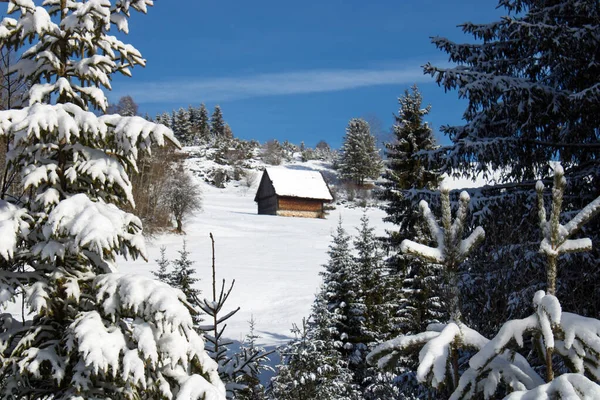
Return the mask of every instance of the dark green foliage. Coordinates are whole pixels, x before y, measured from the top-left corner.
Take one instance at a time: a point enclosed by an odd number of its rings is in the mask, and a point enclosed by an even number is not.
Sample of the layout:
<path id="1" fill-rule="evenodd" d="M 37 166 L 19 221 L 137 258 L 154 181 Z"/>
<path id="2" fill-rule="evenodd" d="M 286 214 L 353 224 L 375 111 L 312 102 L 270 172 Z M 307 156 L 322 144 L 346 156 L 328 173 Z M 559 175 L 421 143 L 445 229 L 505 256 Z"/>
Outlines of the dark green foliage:
<path id="1" fill-rule="evenodd" d="M 379 198 L 388 202 L 384 208 L 387 215 L 384 219 L 394 224 L 397 230 L 389 231 L 388 244 L 393 253 L 386 261 L 394 274 L 390 279 L 400 293 L 397 325 L 397 329 L 405 334 L 420 332 L 430 323 L 439 321 L 441 314 L 441 301 L 439 297 L 440 272 L 439 268 L 416 258 L 399 252 L 399 245 L 404 239 L 417 240 L 424 243 L 429 241 L 417 208 L 417 198 L 408 191 L 427 191 L 437 188 L 440 181 L 440 174 L 435 170 L 428 169 L 417 156 L 418 152 L 436 149 L 432 130 L 423 118 L 430 112 L 430 105 L 422 109 L 422 97 L 417 87 L 413 86 L 410 91 L 406 90 L 403 97 L 399 98 L 400 107 L 393 130 L 395 141 L 386 145 L 386 169 L 383 175 L 385 179 Z"/>
<path id="2" fill-rule="evenodd" d="M 198 112 L 197 128 L 198 136 L 200 140 L 205 141 L 210 137 L 211 128 L 210 123 L 208 112 L 204 103 L 202 103 Z"/>
<path id="3" fill-rule="evenodd" d="M 568 1 L 499 1 L 509 15 L 499 21 L 487 24 L 464 23 L 462 30 L 476 39 L 476 43 L 458 44 L 444 38 L 434 37 L 433 43 L 459 65 L 452 68 L 439 68 L 428 64 L 425 68 L 445 90 L 458 90 L 459 96 L 468 99 L 464 125 L 443 127 L 453 144 L 429 153 L 429 159 L 442 161 L 444 170 L 473 177 L 478 173 L 496 171 L 499 185 L 482 189 L 473 195 L 476 216 L 489 233 L 484 246 L 465 263 L 464 270 L 470 270 L 463 287 L 471 325 L 483 332 L 494 332 L 505 319 L 525 316 L 533 291 L 544 288 L 539 277 L 543 262 L 534 243 L 539 235 L 534 209 L 530 207 L 535 178 L 548 176 L 550 160 L 560 160 L 565 168 L 565 176 L 569 183 L 565 191 L 564 209 L 568 213 L 575 212 L 600 194 L 600 65 L 597 38 L 600 33 L 600 9 L 596 0 Z M 600 272 L 595 268 L 599 254 L 596 246 L 590 253 L 565 255 L 557 283 L 557 293 L 565 310 L 593 316 L 600 316 Z M 592 221 L 583 233 L 598 242 L 599 221 Z"/>
<path id="4" fill-rule="evenodd" d="M 225 128 L 225 124 L 222 112 L 220 106 L 216 105 L 214 109 L 211 118 L 211 133 L 213 137 L 221 138 L 226 136 Z"/>
<path id="5" fill-rule="evenodd" d="M 395 304 L 394 313 L 385 331 L 393 337 L 399 334 L 409 334 L 421 332 L 431 323 L 443 321 L 445 317 L 442 290 L 443 281 L 440 267 L 399 251 L 400 243 L 405 239 L 415 240 L 426 244 L 429 239 L 419 214 L 417 205 L 419 198 L 415 193 L 426 192 L 436 188 L 440 181 L 440 174 L 434 169 L 429 169 L 417 156 L 418 152 L 436 149 L 432 130 L 423 118 L 430 112 L 431 106 L 422 107 L 422 97 L 417 87 L 413 86 L 410 90 L 405 90 L 404 96 L 399 98 L 400 108 L 393 127 L 394 141 L 385 145 L 386 167 L 384 174 L 383 188 L 379 193 L 380 199 L 386 201 L 384 208 L 387 214 L 384 220 L 394 224 L 395 229 L 388 231 L 388 236 L 385 241 L 390 253 L 386 261 L 389 273 L 385 281 L 392 296 L 386 304 Z M 395 372 L 404 378 L 398 378 L 401 391 L 407 395 L 412 394 L 417 395 L 423 391 L 414 379 L 412 371 L 416 370 L 415 357 L 411 359 L 403 359 Z"/>
<path id="6" fill-rule="evenodd" d="M 279 350 L 282 362 L 278 367 L 277 375 L 272 380 L 270 393 L 272 399 L 283 400 L 305 400 L 360 399 L 360 396 L 352 382 L 352 375 L 347 366 L 347 362 L 343 361 L 342 356 L 331 335 L 329 327 L 335 324 L 336 315 L 327 311 L 326 302 L 318 296 L 314 304 L 310 325 L 303 321 L 302 329 L 296 326 L 291 330 L 297 338 Z"/>

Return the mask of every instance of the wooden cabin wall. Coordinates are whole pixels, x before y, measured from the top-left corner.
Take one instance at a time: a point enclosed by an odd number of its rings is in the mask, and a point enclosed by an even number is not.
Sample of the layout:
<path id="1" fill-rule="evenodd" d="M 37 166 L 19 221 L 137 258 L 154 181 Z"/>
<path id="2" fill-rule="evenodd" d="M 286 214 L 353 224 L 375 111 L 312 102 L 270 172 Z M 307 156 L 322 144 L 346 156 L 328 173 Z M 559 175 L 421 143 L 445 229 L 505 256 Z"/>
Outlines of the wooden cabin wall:
<path id="1" fill-rule="evenodd" d="M 321 212 L 323 208 L 323 201 L 315 199 L 296 198 L 290 197 L 279 197 L 279 210 L 291 210 L 306 211 Z"/>

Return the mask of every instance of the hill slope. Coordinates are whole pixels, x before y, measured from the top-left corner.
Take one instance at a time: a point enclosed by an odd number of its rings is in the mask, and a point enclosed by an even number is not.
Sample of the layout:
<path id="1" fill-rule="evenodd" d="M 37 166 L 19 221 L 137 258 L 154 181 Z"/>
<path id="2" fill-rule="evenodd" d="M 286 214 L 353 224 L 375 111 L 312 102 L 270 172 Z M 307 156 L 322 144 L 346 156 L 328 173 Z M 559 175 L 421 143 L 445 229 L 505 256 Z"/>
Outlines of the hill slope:
<path id="1" fill-rule="evenodd" d="M 376 208 L 352 208 L 340 207 L 330 212 L 326 219 L 308 219 L 258 215 L 254 196 L 259 179 L 249 188 L 234 183 L 223 189 L 215 188 L 198 179 L 203 191 L 203 210 L 187 220 L 183 227 L 187 235 L 161 234 L 147 241 L 149 263 L 142 260 L 120 262 L 121 271 L 127 273 L 138 273 L 149 276 L 158 268 L 155 260 L 160 256 L 160 246 L 166 246 L 168 259 L 175 259 L 185 240 L 198 275 L 201 279 L 198 285 L 205 297 L 211 297 L 211 245 L 209 233 L 213 233 L 216 244 L 217 282 L 226 279 L 228 285 L 235 278 L 235 286 L 227 304 L 230 309 L 240 306 L 241 310 L 231 319 L 226 330 L 226 336 L 239 341 L 248 330 L 248 321 L 254 316 L 258 333 L 262 336 L 260 343 L 266 345 L 279 345 L 289 340 L 292 323 L 300 324 L 303 317 L 307 317 L 321 280 L 319 273 L 327 259 L 327 251 L 331 237 L 340 217 L 349 233 L 354 234 L 363 212 L 367 213 L 378 234 L 384 234 L 385 226 L 382 220 L 384 212 Z M 193 166 L 202 160 L 188 160 L 190 169 L 198 169 Z M 304 168 L 321 166 L 313 164 L 302 164 Z M 301 165 L 287 165 L 292 169 Z"/>

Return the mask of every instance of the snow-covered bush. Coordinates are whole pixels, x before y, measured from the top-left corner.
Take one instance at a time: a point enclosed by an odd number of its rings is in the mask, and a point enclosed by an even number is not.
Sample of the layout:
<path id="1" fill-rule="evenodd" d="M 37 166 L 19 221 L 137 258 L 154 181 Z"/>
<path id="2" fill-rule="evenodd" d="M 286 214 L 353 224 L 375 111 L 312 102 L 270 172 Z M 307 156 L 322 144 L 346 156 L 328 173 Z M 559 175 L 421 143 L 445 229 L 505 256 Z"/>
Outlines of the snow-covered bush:
<path id="1" fill-rule="evenodd" d="M 7 168 L 19 175 L 24 189 L 22 196 L 0 201 L 0 255 L 3 259 L 0 274 L 0 299 L 3 309 L 0 327 L 0 398 L 89 399 L 111 398 L 222 399 L 225 393 L 214 363 L 205 352 L 203 339 L 195 332 L 184 294 L 165 285 L 142 277 L 116 274 L 116 255 L 128 257 L 146 256 L 141 222 L 136 216 L 122 210 L 127 204 L 134 204 L 129 174 L 136 170 L 139 152 L 148 152 L 153 144 L 160 145 L 174 140 L 170 129 L 134 116 L 106 115 L 98 116 L 88 109 L 105 110 L 108 102 L 101 87 L 110 88 L 110 75 L 117 72 L 130 76 L 130 67 L 146 64 L 137 50 L 111 34 L 115 30 L 128 33 L 127 19 L 132 11 L 146 12 L 153 0 L 97 0 L 79 1 L 47 0 L 39 7 L 31 0 L 10 0 L 7 12 L 17 18 L 5 18 L 0 25 L 0 45 L 14 49 L 22 56 L 14 70 L 32 84 L 25 98 L 29 106 L 19 110 L 0 111 L 0 136 L 7 138 L 11 150 L 7 156 Z M 17 294 L 22 294 L 31 314 L 22 321 L 4 307 Z"/>
<path id="2" fill-rule="evenodd" d="M 558 398 L 591 399 L 600 396 L 600 321 L 563 311 L 555 295 L 558 260 L 561 254 L 589 250 L 592 244 L 589 238 L 572 238 L 590 219 L 600 212 L 600 197 L 589 204 L 564 225 L 559 222 L 566 183 L 562 166 L 556 164 L 554 168 L 554 181 L 550 218 L 547 218 L 543 197 L 544 186 L 540 180 L 536 186 L 538 197 L 538 212 L 542 234 L 540 252 L 547 257 L 547 293 L 541 290 L 536 293 L 533 300 L 534 313 L 528 318 L 507 321 L 495 337 L 489 340 L 460 322 L 460 307 L 453 296 L 451 313 L 453 320 L 447 324 L 431 324 L 426 332 L 410 336 L 402 336 L 382 344 L 370 354 L 370 361 L 382 367 L 393 365 L 404 352 L 420 347 L 417 377 L 420 382 L 428 382 L 436 388 L 449 381 L 453 382 L 450 399 L 457 400 L 482 396 L 487 399 L 503 392 L 510 393 L 505 399 L 553 399 Z M 469 248 L 478 237 L 478 228 L 470 238 L 459 242 L 462 230 L 459 224 L 448 225 L 449 207 L 443 207 L 443 229 L 439 228 L 426 203 L 420 203 L 423 213 L 438 244 L 437 249 L 409 241 L 403 242 L 403 250 L 449 266 L 449 259 L 455 267 L 466 255 L 463 250 Z M 545 375 L 543 380 L 526 357 L 533 356 L 530 351 L 521 356 L 516 349 L 525 347 L 526 339 L 531 339 Z M 470 358 L 466 371 L 459 371 L 455 355 L 457 347 L 478 351 Z M 462 194 L 459 215 L 466 211 L 466 194 Z M 442 189 L 442 204 L 448 201 Z M 447 243 L 455 243 L 449 251 Z M 456 288 L 455 282 L 450 281 L 451 287 Z"/>

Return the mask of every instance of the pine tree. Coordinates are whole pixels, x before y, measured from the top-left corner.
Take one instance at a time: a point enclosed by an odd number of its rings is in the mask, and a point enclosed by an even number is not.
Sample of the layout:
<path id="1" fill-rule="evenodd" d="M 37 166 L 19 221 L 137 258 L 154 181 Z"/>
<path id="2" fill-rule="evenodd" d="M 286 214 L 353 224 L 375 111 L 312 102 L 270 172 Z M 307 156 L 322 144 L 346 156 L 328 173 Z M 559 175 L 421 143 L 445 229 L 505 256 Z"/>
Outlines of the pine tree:
<path id="1" fill-rule="evenodd" d="M 159 267 L 157 271 L 153 271 L 153 274 L 157 280 L 161 281 L 161 282 L 169 284 L 169 275 L 170 277 L 169 268 L 171 263 L 166 257 L 166 247 L 161 245 L 160 252 L 160 258 L 155 260 Z"/>
<path id="2" fill-rule="evenodd" d="M 200 140 L 207 141 L 210 136 L 211 132 L 210 120 L 208 115 L 208 111 L 205 106 L 203 102 L 200 106 L 198 120 L 198 135 Z"/>
<path id="3" fill-rule="evenodd" d="M 196 277 L 196 271 L 192 266 L 195 262 L 189 258 L 190 253 L 187 250 L 187 245 L 185 239 L 182 248 L 179 252 L 179 257 L 170 262 L 172 269 L 167 278 L 167 283 L 171 286 L 180 290 L 185 294 L 187 302 L 199 308 L 200 302 L 200 297 L 201 291 L 195 287 L 195 284 L 201 280 Z M 197 313 L 194 317 L 194 322 L 196 326 L 201 320 L 200 316 Z M 162 267 L 160 263 L 158 267 Z"/>
<path id="4" fill-rule="evenodd" d="M 400 107 L 393 130 L 395 142 L 385 144 L 386 166 L 384 174 L 383 190 L 379 194 L 379 198 L 387 202 L 384 208 L 387 214 L 384 220 L 393 223 L 397 230 L 388 231 L 388 245 L 392 251 L 386 262 L 395 274 L 389 279 L 401 287 L 397 323 L 397 329 L 405 334 L 419 332 L 425 329 L 428 324 L 443 321 L 442 305 L 440 298 L 441 275 L 439 266 L 425 262 L 412 256 L 399 252 L 399 245 L 403 240 L 416 238 L 424 243 L 429 240 L 415 206 L 418 199 L 412 193 L 416 191 L 428 191 L 437 187 L 440 181 L 440 174 L 434 170 L 428 170 L 424 164 L 417 156 L 418 152 L 431 150 L 436 148 L 432 130 L 424 120 L 425 116 L 429 114 L 431 107 L 422 108 L 422 97 L 417 87 L 413 86 L 410 91 L 406 90 L 404 96 L 399 99 Z"/>
<path id="5" fill-rule="evenodd" d="M 460 266 L 483 240 L 485 236 L 484 230 L 479 225 L 467 238 L 462 239 L 466 227 L 466 219 L 470 197 L 466 191 L 461 192 L 459 204 L 455 219 L 451 219 L 450 189 L 443 183 L 440 187 L 441 209 L 441 225 L 437 222 L 427 202 L 423 200 L 419 204 L 423 216 L 435 243 L 435 247 L 405 239 L 401 245 L 401 251 L 408 253 L 427 261 L 443 265 L 447 283 L 443 294 L 447 301 L 449 322 L 445 324 L 430 324 L 425 332 L 409 335 L 402 335 L 380 345 L 368 355 L 368 362 L 381 368 L 398 366 L 409 353 L 422 346 L 419 355 L 420 364 L 416 372 L 416 377 L 420 383 L 428 382 L 434 388 L 441 391 L 440 396 L 445 392 L 450 393 L 459 387 L 460 365 L 460 350 L 473 348 L 478 349 L 488 341 L 476 331 L 464 324 L 458 283 Z M 509 353 L 502 361 L 510 357 Z"/>
<path id="6" fill-rule="evenodd" d="M 469 101 L 464 114 L 465 125 L 443 127 L 453 144 L 430 153 L 429 158 L 443 162 L 445 171 L 472 177 L 479 173 L 494 174 L 499 185 L 482 189 L 477 195 L 482 224 L 495 226 L 486 244 L 464 267 L 471 270 L 474 284 L 466 289 L 473 300 L 472 314 L 483 327 L 494 321 L 487 331 L 495 331 L 503 320 L 517 316 L 524 316 L 532 295 L 539 288 L 529 283 L 541 281 L 544 261 L 537 255 L 535 214 L 529 206 L 536 180 L 549 174 L 548 160 L 561 161 L 565 167 L 565 176 L 570 179 L 566 194 L 565 212 L 577 212 L 600 193 L 598 178 L 600 174 L 598 131 L 600 124 L 600 79 L 596 37 L 600 31 L 600 10 L 595 0 L 519 1 L 502 0 L 498 4 L 508 15 L 497 21 L 485 24 L 467 23 L 462 25 L 463 32 L 473 37 L 477 42 L 457 43 L 436 36 L 432 42 L 458 66 L 445 68 L 426 65 L 425 69 L 445 90 L 455 90 Z M 570 294 L 562 298 L 563 305 L 573 311 L 600 314 L 600 271 L 595 267 L 600 253 L 595 249 L 588 253 L 569 255 L 558 279 L 558 293 Z M 584 230 L 597 242 L 600 223 L 595 220 Z M 493 254 L 495 269 L 490 278 L 489 254 Z M 480 303 L 489 303 L 488 309 L 475 311 Z M 572 278 L 586 273 L 585 283 Z M 526 265 L 517 261 L 527 259 Z"/>
<path id="7" fill-rule="evenodd" d="M 375 139 L 370 132 L 368 123 L 362 119 L 351 119 L 348 125 L 341 152 L 339 169 L 342 177 L 351 181 L 358 185 L 363 185 L 366 179 L 373 179 L 378 178 L 382 167 L 381 159 L 376 148 Z"/>
<path id="8" fill-rule="evenodd" d="M 200 110 L 189 105 L 188 108 L 188 118 L 190 133 L 189 131 L 188 140 L 190 145 L 194 145 L 198 142 L 199 138 Z"/>
<path id="9" fill-rule="evenodd" d="M 591 250 L 592 244 L 591 238 L 574 238 L 591 219 L 600 214 L 600 196 L 591 202 L 569 220 L 561 224 L 561 214 L 567 183 L 562 165 L 554 163 L 554 177 L 551 209 L 548 217 L 544 197 L 544 185 L 540 180 L 536 184 L 539 226 L 542 238 L 538 249 L 547 259 L 545 270 L 547 292 L 539 289 L 533 297 L 534 313 L 522 319 L 512 319 L 503 324 L 496 336 L 489 340 L 462 322 L 456 280 L 451 278 L 451 290 L 452 319 L 450 323 L 430 326 L 426 332 L 406 337 L 399 337 L 376 348 L 369 356 L 371 362 L 377 361 L 380 367 L 396 362 L 400 354 L 416 346 L 424 345 L 419 353 L 418 379 L 440 389 L 444 383 L 453 390 L 449 400 L 501 397 L 507 400 L 553 398 L 587 399 L 600 397 L 600 376 L 597 371 L 600 359 L 596 350 L 600 344 L 600 321 L 564 311 L 556 295 L 559 260 L 569 253 Z M 444 264 L 450 274 L 454 274 L 483 235 L 481 228 L 477 228 L 469 238 L 460 241 L 464 227 L 468 196 L 464 191 L 460 197 L 461 204 L 454 223 L 450 221 L 449 195 L 442 189 L 442 226 L 438 225 L 425 202 L 420 205 L 438 245 L 434 248 L 406 240 L 402 245 L 403 250 Z M 460 370 L 457 352 L 461 349 L 478 351 L 471 356 L 466 370 Z M 534 364 L 536 356 L 542 363 Z M 523 349 L 524 356 L 518 353 L 518 349 Z M 545 373 L 545 380 L 540 376 L 540 372 Z M 533 349 L 527 347 L 531 341 Z"/>
<path id="10" fill-rule="evenodd" d="M 220 106 L 218 104 L 214 109 L 213 113 L 211 117 L 211 132 L 212 136 L 218 138 L 222 138 L 226 137 L 225 132 L 225 124 Z"/>
<path id="11" fill-rule="evenodd" d="M 316 298 L 310 324 L 303 320 L 302 328 L 293 327 L 292 332 L 296 339 L 278 350 L 282 361 L 278 366 L 277 374 L 271 381 L 271 397 L 280 400 L 301 400 L 305 399 L 322 400 L 347 400 L 360 399 L 360 393 L 352 382 L 353 378 L 329 330 L 329 326 L 335 325 L 335 314 L 326 311 L 327 306 L 324 300 L 318 297 Z"/>
<path id="12" fill-rule="evenodd" d="M 357 266 L 351 252 L 351 239 L 343 227 L 340 219 L 335 233 L 332 237 L 332 242 L 329 247 L 328 254 L 329 258 L 328 263 L 324 265 L 325 270 L 321 274 L 323 281 L 321 292 L 321 296 L 326 303 L 328 312 L 338 315 L 335 326 L 328 327 L 333 332 L 333 340 L 339 343 L 346 357 L 353 353 L 355 349 L 355 341 L 359 336 L 361 322 L 360 316 L 352 306 L 356 304 L 359 296 L 359 284 L 357 274 Z"/>
<path id="13" fill-rule="evenodd" d="M 358 327 L 356 337 L 349 337 L 349 341 L 353 343 L 353 352 L 349 358 L 349 367 L 354 375 L 354 381 L 363 388 L 366 398 L 376 398 L 378 397 L 367 397 L 366 392 L 380 392 L 384 386 L 388 395 L 397 391 L 390 374 L 382 374 L 375 368 L 368 366 L 366 360 L 367 353 L 377 344 L 388 338 L 395 328 L 390 323 L 396 310 L 395 303 L 390 302 L 389 287 L 385 278 L 383 261 L 378 240 L 374 232 L 374 228 L 370 226 L 368 217 L 365 213 L 361 219 L 361 226 L 357 228 L 358 234 L 354 240 L 356 272 L 356 281 L 358 289 L 358 294 L 354 303 L 350 305 L 352 317 L 350 322 Z"/>
<path id="14" fill-rule="evenodd" d="M 167 128 L 134 116 L 107 115 L 97 116 L 89 107 L 104 112 L 109 105 L 101 87 L 109 87 L 110 75 L 117 72 L 129 75 L 131 66 L 146 64 L 139 51 L 113 36 L 113 30 L 128 31 L 127 19 L 133 10 L 145 12 L 152 1 L 142 0 L 109 2 L 49 0 L 37 8 L 32 0 L 9 1 L 8 10 L 15 18 L 6 18 L 1 22 L 0 47 L 12 48 L 22 56 L 15 70 L 30 83 L 26 109 L 0 111 L 1 135 L 6 137 L 15 153 L 7 167 L 19 175 L 25 191 L 23 196 L 0 201 L 3 226 L 0 254 L 3 258 L 0 285 L 4 302 L 22 290 L 31 313 L 30 319 L 21 323 L 8 314 L 3 314 L 1 328 L 0 398 L 88 399 L 175 398 L 224 398 L 224 388 L 217 375 L 216 367 L 204 351 L 203 340 L 196 332 L 184 298 L 165 284 L 142 277 L 115 273 L 117 255 L 136 258 L 145 254 L 141 223 L 137 217 L 122 210 L 133 198 L 128 174 L 135 170 L 138 152 L 174 139 Z M 172 342 L 177 342 L 180 353 L 172 354 Z"/>
<path id="15" fill-rule="evenodd" d="M 178 140 L 183 144 L 188 145 L 192 143 L 192 128 L 190 122 L 190 116 L 187 110 L 183 108 L 180 108 L 175 115 L 174 120 L 174 125 L 173 130 Z"/>

